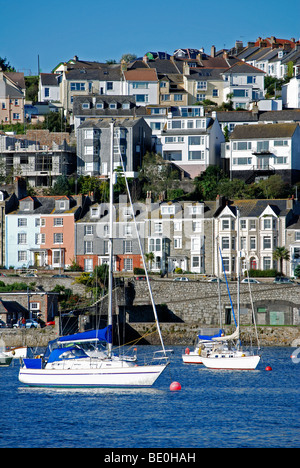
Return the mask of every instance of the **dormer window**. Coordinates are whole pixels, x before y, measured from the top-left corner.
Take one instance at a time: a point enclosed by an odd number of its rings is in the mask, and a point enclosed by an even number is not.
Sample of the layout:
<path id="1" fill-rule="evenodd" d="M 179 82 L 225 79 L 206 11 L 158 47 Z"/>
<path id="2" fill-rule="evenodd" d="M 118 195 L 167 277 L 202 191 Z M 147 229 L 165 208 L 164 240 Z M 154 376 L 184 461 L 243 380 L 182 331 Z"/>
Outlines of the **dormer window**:
<path id="1" fill-rule="evenodd" d="M 60 199 L 55 201 L 55 209 L 61 211 L 69 209 L 69 200 L 63 199 L 65 200 L 63 200 Z"/>
<path id="2" fill-rule="evenodd" d="M 161 214 L 164 215 L 174 215 L 175 213 L 175 206 L 173 205 L 165 205 L 167 206 L 162 206 L 161 209 Z"/>
<path id="3" fill-rule="evenodd" d="M 33 200 L 29 199 L 27 199 L 23 201 L 20 201 L 20 210 L 23 211 L 28 211 L 33 210 Z"/>
<path id="4" fill-rule="evenodd" d="M 110 103 L 109 105 L 109 109 L 117 109 L 117 104 L 115 103 Z"/>
<path id="5" fill-rule="evenodd" d="M 89 103 L 82 103 L 82 108 L 83 110 L 87 109 L 91 108 L 90 107 Z"/>
<path id="6" fill-rule="evenodd" d="M 91 208 L 91 217 L 99 217 L 99 209 L 97 208 Z"/>
<path id="7" fill-rule="evenodd" d="M 96 105 L 96 109 L 103 109 L 104 107 L 103 103 L 97 103 Z"/>
<path id="8" fill-rule="evenodd" d="M 130 109 L 130 103 L 126 102 L 125 101 L 122 105 L 122 107 L 125 111 L 126 110 Z"/>

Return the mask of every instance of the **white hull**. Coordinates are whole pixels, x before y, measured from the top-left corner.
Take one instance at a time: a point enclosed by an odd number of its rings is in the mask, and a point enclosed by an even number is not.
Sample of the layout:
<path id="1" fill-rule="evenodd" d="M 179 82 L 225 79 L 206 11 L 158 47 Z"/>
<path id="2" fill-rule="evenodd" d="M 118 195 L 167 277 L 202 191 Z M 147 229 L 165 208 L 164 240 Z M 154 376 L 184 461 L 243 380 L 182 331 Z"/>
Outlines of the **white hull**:
<path id="1" fill-rule="evenodd" d="M 27 385 L 38 387 L 129 387 L 151 387 L 167 366 L 167 364 L 162 365 L 155 365 L 127 367 L 100 368 L 96 369 L 91 368 L 87 369 L 35 369 L 21 368 L 19 374 L 19 381 Z"/>
<path id="2" fill-rule="evenodd" d="M 205 357 L 207 358 L 202 357 L 202 360 L 205 367 L 212 369 L 235 370 L 255 370 L 260 360 L 260 355 L 244 355 L 246 356 L 220 357 Z"/>
<path id="3" fill-rule="evenodd" d="M 16 347 L 18 348 L 13 348 L 10 350 L 5 352 L 6 355 L 13 358 L 13 359 L 26 358 L 27 356 L 27 347 Z"/>
<path id="4" fill-rule="evenodd" d="M 183 354 L 182 357 L 184 363 L 187 364 L 201 364 L 203 363 L 202 358 L 202 356 L 197 353 L 190 352 L 189 354 Z"/>

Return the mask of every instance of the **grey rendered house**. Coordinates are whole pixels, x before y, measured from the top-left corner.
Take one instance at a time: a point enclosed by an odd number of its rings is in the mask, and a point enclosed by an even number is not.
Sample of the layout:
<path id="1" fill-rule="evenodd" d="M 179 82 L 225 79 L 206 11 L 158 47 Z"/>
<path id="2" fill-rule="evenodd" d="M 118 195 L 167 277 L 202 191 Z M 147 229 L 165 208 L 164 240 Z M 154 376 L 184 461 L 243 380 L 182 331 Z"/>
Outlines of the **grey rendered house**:
<path id="1" fill-rule="evenodd" d="M 76 262 L 86 271 L 92 271 L 96 267 L 108 263 L 109 257 L 109 220 L 110 216 L 109 211 L 109 204 L 105 203 L 93 203 L 84 217 L 77 221 L 75 228 L 76 236 Z M 135 225 L 132 214 L 132 210 L 128 204 L 125 196 L 123 201 L 121 198 L 120 203 L 115 204 L 113 210 L 113 218 L 114 222 L 113 229 L 113 261 L 114 271 L 127 271 L 132 272 L 135 267 L 142 268 L 143 266 Z M 142 247 L 144 250 L 144 226 L 147 215 L 146 205 L 141 203 L 135 203 L 133 209 L 140 235 Z"/>
<path id="2" fill-rule="evenodd" d="M 78 128 L 77 139 L 77 173 L 81 175 L 102 176 L 107 177 L 109 172 L 111 149 L 111 121 L 104 119 L 100 119 L 96 123 L 94 119 L 82 123 Z M 151 137 L 152 133 L 150 128 L 143 118 L 135 120 L 129 119 L 115 120 L 113 141 L 114 149 L 114 168 L 120 167 L 120 153 L 122 157 L 127 177 L 135 177 L 138 169 L 141 166 L 143 157 L 147 151 L 151 151 Z"/>
<path id="3" fill-rule="evenodd" d="M 110 96 L 106 95 L 88 94 L 90 95 L 78 95 L 74 96 L 73 103 L 74 127 L 76 135 L 78 126 L 87 120 L 93 119 L 96 121 L 100 119 L 106 119 L 111 120 L 112 118 L 125 119 L 135 119 L 146 115 L 146 110 L 144 106 L 137 106 L 135 96 L 117 95 Z"/>

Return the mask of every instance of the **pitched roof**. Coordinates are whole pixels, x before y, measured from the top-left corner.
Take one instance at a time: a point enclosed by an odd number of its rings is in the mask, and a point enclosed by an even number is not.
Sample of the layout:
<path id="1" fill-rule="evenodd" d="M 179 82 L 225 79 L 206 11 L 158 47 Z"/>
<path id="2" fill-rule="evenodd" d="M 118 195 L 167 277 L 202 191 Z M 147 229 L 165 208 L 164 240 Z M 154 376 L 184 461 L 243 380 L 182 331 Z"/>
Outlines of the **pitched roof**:
<path id="1" fill-rule="evenodd" d="M 155 69 L 136 69 L 132 70 L 128 70 L 124 72 L 124 76 L 127 81 L 150 81 L 157 82 L 158 80 L 157 74 Z"/>
<path id="2" fill-rule="evenodd" d="M 58 81 L 58 74 L 48 73 L 41 73 L 40 76 L 41 81 L 42 85 L 57 86 L 59 86 Z"/>
<path id="3" fill-rule="evenodd" d="M 244 73 L 266 74 L 263 71 L 247 63 L 243 62 L 237 62 L 225 71 L 224 73 Z"/>
<path id="4" fill-rule="evenodd" d="M 241 139 L 250 139 L 273 138 L 277 138 L 292 137 L 294 133 L 298 126 L 298 123 L 284 123 L 282 124 L 272 124 L 242 125 L 237 125 L 234 129 L 230 136 L 230 140 Z"/>
<path id="5" fill-rule="evenodd" d="M 69 80 L 84 80 L 84 81 L 88 80 L 111 81 L 121 81 L 121 67 L 119 64 L 114 66 L 110 65 L 105 66 L 107 67 L 91 69 L 87 68 L 79 68 L 68 70 L 66 73 L 66 79 Z"/>
<path id="6" fill-rule="evenodd" d="M 12 82 L 17 86 L 22 89 L 25 89 L 26 87 L 25 82 L 24 73 L 18 72 L 4 72 L 5 76 Z"/>
<path id="7" fill-rule="evenodd" d="M 252 199 L 250 200 L 236 200 L 233 202 L 229 202 L 228 206 L 229 206 L 234 215 L 236 215 L 236 208 L 239 208 L 241 217 L 260 217 L 269 205 L 277 216 L 286 216 L 291 210 L 288 206 L 288 199 Z"/>

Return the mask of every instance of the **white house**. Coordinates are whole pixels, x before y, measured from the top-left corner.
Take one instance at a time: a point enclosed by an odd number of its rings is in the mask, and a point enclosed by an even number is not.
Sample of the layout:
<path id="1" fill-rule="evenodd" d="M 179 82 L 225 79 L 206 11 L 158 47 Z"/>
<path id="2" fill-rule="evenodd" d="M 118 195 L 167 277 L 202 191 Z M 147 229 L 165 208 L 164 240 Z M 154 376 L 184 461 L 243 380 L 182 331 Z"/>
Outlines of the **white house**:
<path id="1" fill-rule="evenodd" d="M 159 83 L 157 73 L 155 69 L 146 69 L 142 68 L 140 69 L 135 69 L 123 71 L 123 75 L 124 81 L 122 82 L 123 88 L 121 94 L 126 95 L 135 96 L 137 105 L 145 105 L 150 104 L 154 105 L 159 103 Z"/>
<path id="2" fill-rule="evenodd" d="M 276 124 L 236 125 L 229 138 L 229 142 L 225 144 L 225 156 L 229 161 L 230 174 L 232 178 L 240 178 L 250 182 L 264 178 L 276 173 L 281 175 L 287 182 L 292 183 L 299 179 L 300 171 L 300 126 L 296 123 L 282 123 Z"/>
<path id="3" fill-rule="evenodd" d="M 203 106 L 184 106 L 176 109 L 172 112 L 168 113 L 166 123 L 161 133 L 160 137 L 163 159 L 171 161 L 182 169 L 189 177 L 193 178 L 204 172 L 209 165 L 215 165 L 220 163 L 221 144 L 225 141 L 224 135 L 215 114 L 211 117 L 204 116 Z"/>
<path id="4" fill-rule="evenodd" d="M 223 73 L 224 84 L 223 95 L 223 101 L 225 102 L 232 101 L 234 109 L 241 108 L 248 109 L 251 102 L 261 100 L 264 95 L 264 80 L 265 72 L 243 62 L 237 62 Z"/>
<path id="5" fill-rule="evenodd" d="M 293 78 L 286 84 L 282 86 L 282 96 L 283 106 L 286 108 L 300 108 L 300 74 L 298 75 Z"/>
<path id="6" fill-rule="evenodd" d="M 58 75 L 51 73 L 40 73 L 39 85 L 38 98 L 39 102 L 45 102 L 60 101 L 60 89 L 58 81 Z"/>

